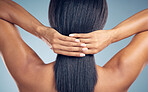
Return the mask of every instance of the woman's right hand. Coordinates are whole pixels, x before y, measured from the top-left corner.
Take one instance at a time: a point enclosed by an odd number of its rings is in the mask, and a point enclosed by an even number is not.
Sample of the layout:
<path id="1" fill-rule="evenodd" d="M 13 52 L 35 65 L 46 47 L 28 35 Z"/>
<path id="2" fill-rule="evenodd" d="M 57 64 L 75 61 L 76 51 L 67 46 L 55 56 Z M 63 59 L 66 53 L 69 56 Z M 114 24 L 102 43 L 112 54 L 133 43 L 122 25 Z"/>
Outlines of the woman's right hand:
<path id="1" fill-rule="evenodd" d="M 41 33 L 40 37 L 48 46 L 49 44 L 49 46 L 55 53 L 64 55 L 71 56 L 82 57 L 86 55 L 84 54 L 82 49 L 85 45 L 85 44 L 80 42 L 78 39 L 69 37 L 67 36 L 65 36 L 61 34 L 54 29 L 49 27 L 43 27 L 45 28 L 40 28 L 40 33 Z"/>
<path id="2" fill-rule="evenodd" d="M 88 33 L 82 33 L 76 34 L 78 33 L 70 34 L 70 37 L 74 38 L 78 38 L 80 41 L 81 42 L 86 44 L 85 48 L 88 48 L 88 50 L 83 51 L 83 53 L 88 54 L 95 54 L 99 52 L 105 48 L 112 43 L 113 37 L 115 30 L 111 29 L 113 30 L 98 30 Z"/>

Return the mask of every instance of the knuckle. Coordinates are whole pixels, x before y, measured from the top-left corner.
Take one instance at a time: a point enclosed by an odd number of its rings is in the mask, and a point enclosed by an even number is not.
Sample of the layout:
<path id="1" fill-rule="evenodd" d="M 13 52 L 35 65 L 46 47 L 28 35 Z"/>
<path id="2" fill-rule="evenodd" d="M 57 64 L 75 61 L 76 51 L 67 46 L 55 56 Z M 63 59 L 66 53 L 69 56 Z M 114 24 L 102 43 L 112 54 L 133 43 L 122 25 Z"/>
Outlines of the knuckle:
<path id="1" fill-rule="evenodd" d="M 54 49 L 56 49 L 57 45 L 56 47 L 56 44 L 53 44 L 52 47 Z"/>
<path id="2" fill-rule="evenodd" d="M 75 50 L 77 51 L 81 51 L 83 50 L 79 47 L 76 47 Z"/>
<path id="3" fill-rule="evenodd" d="M 84 37 L 89 37 L 91 35 L 89 34 L 84 34 Z"/>
<path id="4" fill-rule="evenodd" d="M 57 39 L 53 39 L 52 42 L 55 43 L 57 42 Z"/>
<path id="5" fill-rule="evenodd" d="M 75 41 L 75 38 L 69 38 L 69 41 Z"/>
<path id="6" fill-rule="evenodd" d="M 77 43 L 73 43 L 73 46 L 81 46 L 81 45 Z"/>
<path id="7" fill-rule="evenodd" d="M 95 38 L 92 40 L 95 42 L 99 41 Z"/>
<path id="8" fill-rule="evenodd" d="M 91 51 L 82 52 L 85 54 L 94 54 L 90 52 Z"/>
<path id="9" fill-rule="evenodd" d="M 67 40 L 67 38 L 65 37 L 62 39 Z"/>
<path id="10" fill-rule="evenodd" d="M 78 34 L 75 34 L 75 37 L 80 37 L 82 35 Z"/>
<path id="11" fill-rule="evenodd" d="M 96 49 L 100 46 L 97 44 L 95 44 L 94 47 Z"/>
<path id="12" fill-rule="evenodd" d="M 84 34 L 80 34 L 79 37 L 84 37 Z"/>
<path id="13" fill-rule="evenodd" d="M 51 39 L 50 41 L 51 45 L 53 43 L 53 39 Z"/>
<path id="14" fill-rule="evenodd" d="M 68 44 L 71 46 L 75 46 L 77 44 L 73 43 Z"/>
<path id="15" fill-rule="evenodd" d="M 94 52 L 96 55 L 98 52 L 97 48 Z"/>
<path id="16" fill-rule="evenodd" d="M 69 56 L 74 56 L 72 52 L 67 55 Z"/>
<path id="17" fill-rule="evenodd" d="M 80 42 L 84 43 L 86 42 L 82 39 L 78 39 L 80 40 Z"/>
<path id="18" fill-rule="evenodd" d="M 68 40 L 68 37 L 64 37 L 65 40 Z"/>
<path id="19" fill-rule="evenodd" d="M 84 38 L 83 42 L 86 43 L 90 42 L 88 41 L 90 40 L 85 40 Z"/>
<path id="20" fill-rule="evenodd" d="M 65 53 L 65 55 L 69 56 L 73 56 L 73 52 L 68 52 L 70 53 Z"/>
<path id="21" fill-rule="evenodd" d="M 76 48 L 72 48 L 73 51 L 78 51 L 78 49 Z"/>
<path id="22" fill-rule="evenodd" d="M 78 48 L 78 51 L 83 51 L 82 48 Z"/>
<path id="23" fill-rule="evenodd" d="M 69 47 L 66 49 L 69 51 L 73 50 L 73 48 Z"/>
<path id="24" fill-rule="evenodd" d="M 77 51 L 77 48 L 73 47 L 74 48 L 70 48 L 70 50 L 75 51 Z"/>
<path id="25" fill-rule="evenodd" d="M 74 56 L 80 57 L 80 53 L 74 53 Z"/>
<path id="26" fill-rule="evenodd" d="M 57 50 L 53 49 L 53 52 L 56 53 L 57 53 Z"/>
<path id="27" fill-rule="evenodd" d="M 67 42 L 63 43 L 67 46 L 70 45 L 72 45 Z"/>
<path id="28" fill-rule="evenodd" d="M 60 44 L 64 45 L 68 45 L 68 42 L 64 41 L 59 41 Z"/>
<path id="29" fill-rule="evenodd" d="M 77 39 L 75 38 L 71 38 L 70 37 L 71 41 L 75 41 Z"/>
<path id="30" fill-rule="evenodd" d="M 81 46 L 81 43 L 76 43 L 76 46 Z M 83 44 L 84 44 L 84 43 L 83 42 Z"/>
<path id="31" fill-rule="evenodd" d="M 85 34 L 82 36 L 87 37 L 88 37 L 88 34 Z"/>
<path id="32" fill-rule="evenodd" d="M 92 37 L 96 39 L 98 37 L 95 35 Z"/>
<path id="33" fill-rule="evenodd" d="M 58 35 L 56 33 L 53 33 L 53 38 L 54 38 Z"/>
<path id="34" fill-rule="evenodd" d="M 57 36 L 56 32 L 55 34 L 54 32 L 53 37 L 56 38 Z"/>
<path id="35" fill-rule="evenodd" d="M 92 37 L 95 35 L 92 33 L 87 34 Z"/>
<path id="36" fill-rule="evenodd" d="M 73 46 L 80 46 L 80 43 L 73 43 Z"/>
<path id="37" fill-rule="evenodd" d="M 75 47 L 71 49 L 73 49 L 73 51 L 78 51 L 78 49 L 79 48 Z"/>

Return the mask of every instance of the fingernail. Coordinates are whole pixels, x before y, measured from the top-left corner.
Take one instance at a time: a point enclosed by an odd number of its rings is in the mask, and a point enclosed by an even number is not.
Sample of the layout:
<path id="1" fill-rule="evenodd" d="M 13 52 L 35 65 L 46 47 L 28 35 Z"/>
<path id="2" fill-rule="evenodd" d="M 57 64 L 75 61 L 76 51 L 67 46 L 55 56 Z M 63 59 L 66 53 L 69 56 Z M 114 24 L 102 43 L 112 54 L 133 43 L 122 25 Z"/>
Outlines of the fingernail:
<path id="1" fill-rule="evenodd" d="M 85 54 L 81 53 L 80 55 L 81 57 L 85 56 Z"/>
<path id="2" fill-rule="evenodd" d="M 89 49 L 87 48 L 82 48 L 83 51 L 87 51 Z"/>
<path id="3" fill-rule="evenodd" d="M 77 42 L 80 42 L 80 40 L 78 39 L 74 40 Z"/>
<path id="4" fill-rule="evenodd" d="M 86 46 L 86 44 L 82 43 L 81 46 Z"/>
<path id="5" fill-rule="evenodd" d="M 74 36 L 74 34 L 69 34 L 69 36 Z"/>

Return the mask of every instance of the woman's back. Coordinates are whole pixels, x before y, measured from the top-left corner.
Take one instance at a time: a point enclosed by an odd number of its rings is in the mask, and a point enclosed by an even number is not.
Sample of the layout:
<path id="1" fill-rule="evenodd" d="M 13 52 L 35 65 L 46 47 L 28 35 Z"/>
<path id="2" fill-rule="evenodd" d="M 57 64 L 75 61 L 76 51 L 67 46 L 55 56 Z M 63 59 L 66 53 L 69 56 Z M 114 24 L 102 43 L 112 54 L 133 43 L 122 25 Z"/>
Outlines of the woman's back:
<path id="1" fill-rule="evenodd" d="M 148 63 L 146 59 L 147 57 L 146 58 L 148 47 L 147 49 L 148 43 L 147 44 L 148 36 L 148 31 L 144 32 L 143 32 L 136 35 L 135 36 L 131 42 L 124 48 L 120 51 L 113 57 L 102 67 L 96 65 L 97 75 L 98 73 L 98 79 L 94 89 L 94 92 L 127 92 L 128 90 L 128 89 L 138 76 L 143 69 L 147 64 Z M 22 92 L 57 92 L 56 87 L 55 89 L 55 84 L 54 67 L 55 61 L 51 63 L 50 64 L 37 66 L 32 66 L 35 68 L 31 68 L 31 72 L 29 72 L 29 76 L 31 77 L 31 79 L 28 77 L 27 79 L 23 81 L 21 85 L 18 86 L 21 91 Z M 43 62 L 38 58 L 35 60 Z M 34 59 L 37 56 L 33 56 Z M 145 43 L 145 45 L 143 45 L 141 44 Z M 140 55 L 142 57 L 137 57 Z M 75 61 L 73 62 L 78 62 L 76 61 Z"/>
<path id="2" fill-rule="evenodd" d="M 134 36 L 134 37 L 130 43 L 124 48 L 120 51 L 114 56 L 102 67 L 96 65 L 96 68 L 98 76 L 97 82 L 94 89 L 94 92 L 127 92 L 132 83 L 134 82 L 140 73 L 143 69 L 148 63 L 147 61 L 148 47 L 147 49 L 148 44 L 147 39 L 148 41 L 148 31 L 145 31 Z M 44 86 L 47 91 L 44 92 L 56 92 L 55 85 L 54 66 L 55 62 L 52 62 L 52 63 L 45 65 L 44 65 L 37 70 L 41 70 L 41 72 L 37 71 L 39 73 L 41 73 L 39 78 L 40 81 L 37 83 L 36 84 L 40 83 L 44 89 Z M 29 82 L 29 84 L 27 85 L 29 85 L 33 82 Z M 39 89 L 42 87 L 38 87 Z M 37 75 L 35 75 L 36 78 Z M 78 61 L 73 61 L 76 62 Z M 38 73 L 34 73 L 36 74 Z M 37 88 L 36 86 L 35 88 Z M 140 56 L 142 57 L 139 57 Z"/>
<path id="3" fill-rule="evenodd" d="M 120 24 L 115 28 L 111 30 L 98 30 L 94 32 L 96 37 L 98 34 L 96 33 L 105 33 L 100 35 L 96 40 L 101 39 L 99 42 L 99 49 L 103 44 L 102 48 L 106 46 L 104 39 L 111 35 L 112 39 L 107 39 L 108 44 L 115 42 L 130 36 L 131 35 L 137 33 L 132 40 L 128 46 L 127 46 L 119 52 L 102 67 L 97 66 L 94 61 L 93 55 L 87 55 L 81 58 L 79 57 L 73 57 L 61 55 L 54 63 L 46 64 L 42 61 L 36 53 L 22 40 L 16 27 L 13 23 L 14 22 L 18 23 L 23 28 L 27 30 L 31 30 L 31 32 L 37 35 L 34 29 L 36 27 L 34 23 L 40 24 L 34 17 L 30 16 L 30 14 L 23 11 L 25 14 L 23 15 L 20 7 L 14 3 L 8 0 L 1 0 L 0 2 L 2 8 L 0 12 L 5 13 L 0 16 L 5 16 L 0 19 L 0 51 L 5 62 L 11 74 L 15 80 L 21 92 L 52 92 L 57 91 L 55 89 L 59 88 L 63 88 L 63 84 L 65 84 L 64 91 L 62 92 L 68 92 L 70 86 L 73 92 L 82 92 L 82 91 L 73 91 L 80 89 L 76 89 L 75 85 L 71 85 L 71 80 L 70 78 L 74 77 L 79 77 L 72 80 L 78 84 L 83 84 L 83 82 L 88 85 L 79 85 L 84 87 L 76 86 L 82 90 L 85 89 L 85 91 L 84 92 L 89 92 L 94 89 L 95 92 L 123 92 L 127 91 L 130 86 L 134 81 L 143 69 L 148 63 L 148 56 L 147 58 L 148 52 L 148 31 L 142 31 L 148 29 L 147 27 L 148 22 L 147 19 L 148 9 L 140 12 Z M 66 23 L 59 21 L 61 18 L 57 15 L 59 19 L 57 24 L 57 21 L 51 20 L 54 27 L 62 30 L 57 30 L 61 32 L 63 31 L 65 35 L 70 34 L 69 30 L 64 31 L 59 24 Z M 40 33 L 40 37 L 48 38 L 56 40 L 55 39 L 50 36 L 54 34 L 48 31 L 54 31 L 49 28 L 42 27 L 46 29 L 39 30 L 47 33 Z M 90 25 L 89 26 L 83 17 L 83 24 L 79 27 L 83 27 L 88 31 L 92 31 L 92 25 L 89 20 Z M 3 11 L 3 9 L 7 9 L 7 7 L 9 11 L 16 11 L 15 13 L 11 12 L 10 14 L 12 18 L 3 15 L 7 14 L 7 11 Z M 103 19 L 103 25 L 101 20 L 99 23 L 102 29 L 105 22 Z M 73 75 L 65 76 L 64 73 L 73 74 L 81 74 L 79 75 Z M 66 38 L 71 38 L 69 37 L 58 35 L 58 38 Z M 68 70 L 76 70 L 75 66 L 79 70 L 74 73 Z M 61 67 L 60 65 L 56 67 L 55 66 L 57 62 L 64 65 Z M 26 24 L 30 24 L 30 20 L 33 21 L 31 25 L 26 27 L 25 23 Z M 81 29 L 78 28 L 80 32 L 80 33 L 85 30 Z M 94 23 L 94 18 L 90 17 L 92 18 L 91 22 Z M 63 81 L 62 79 L 69 81 L 62 83 Z M 22 15 L 22 16 L 19 20 L 18 15 Z M 75 67 L 71 68 L 71 63 Z M 64 14 L 60 11 L 59 15 Z M 84 72 L 80 73 L 78 72 L 84 70 Z M 24 17 L 26 20 L 21 21 Z M 94 30 L 97 24 L 94 26 L 93 24 Z M 69 25 L 66 29 L 73 25 Z M 74 32 L 78 30 L 70 30 Z M 92 32 L 89 34 L 84 34 L 89 36 Z M 60 71 L 66 69 L 62 73 Z M 60 77 L 64 75 L 64 77 L 60 79 Z M 75 25 L 71 28 L 74 29 Z M 103 8 L 101 11 L 104 12 Z M 89 16 L 86 18 L 90 19 Z M 96 78 L 96 73 L 97 75 L 97 81 Z M 13 4 L 15 6 L 12 8 Z M 106 18 L 103 13 L 104 17 L 103 18 Z M 77 23 L 82 23 L 80 21 Z M 56 81 L 56 79 L 61 81 Z M 97 54 L 100 51 L 98 50 Z M 19 7 L 19 9 L 15 8 Z M 102 20 L 102 18 L 98 19 Z M 39 27 L 42 25 L 38 25 Z M 93 40 L 88 39 L 91 41 Z M 91 74 L 93 75 L 86 75 Z M 87 88 L 89 91 L 86 90 Z M 71 23 L 71 21 L 68 22 Z M 54 75 L 57 74 L 57 76 Z M 78 14 L 80 17 L 79 13 Z M 35 29 L 38 30 L 40 29 Z M 93 36 L 95 35 L 90 35 Z M 68 52 L 71 53 L 73 52 Z M 67 63 L 62 63 L 65 62 Z M 64 67 L 69 67 L 67 68 Z"/>
<path id="4" fill-rule="evenodd" d="M 97 65 L 95 66 L 97 67 L 96 70 L 97 68 L 98 78 L 97 83 L 96 83 L 94 92 L 126 92 L 125 90 L 121 89 L 122 87 L 122 85 L 119 86 L 118 84 L 121 77 L 120 75 L 118 75 L 114 72 L 115 73 L 111 72 L 110 71 L 112 70 L 107 71 L 109 70 L 106 70 L 103 68 Z M 48 77 L 44 80 L 48 80 L 52 82 L 48 82 L 46 83 L 51 83 L 47 86 L 48 88 L 50 84 L 50 88 L 52 85 L 52 89 L 51 90 L 53 91 L 46 91 L 49 92 L 57 92 L 55 89 L 55 85 L 52 84 L 55 84 L 54 76 L 53 65 L 54 67 L 54 62 L 46 66 L 47 68 L 48 74 L 44 74 L 47 76 Z M 50 77 L 49 77 L 46 75 L 50 75 Z M 50 71 L 49 69 L 50 67 Z M 118 77 L 120 76 L 120 78 Z M 118 82 L 117 80 L 118 78 Z"/>
<path id="5" fill-rule="evenodd" d="M 36 70 L 36 73 L 33 73 L 36 75 L 30 74 L 30 75 L 33 79 L 28 81 L 28 83 L 26 82 L 27 83 L 22 83 L 23 87 L 21 87 L 19 88 L 21 92 L 57 92 L 57 90 L 55 88 L 55 83 L 54 68 L 53 69 L 55 62 L 52 62 L 52 63 L 42 66 L 43 67 L 38 69 L 41 71 Z M 124 86 L 121 83 L 122 75 L 113 71 L 111 70 L 113 69 L 104 69 L 104 68 L 97 65 L 96 66 L 97 68 L 96 69 L 98 74 L 98 78 L 97 83 L 96 83 L 94 92 L 126 92 L 127 88 L 126 90 L 122 88 Z M 23 86 L 26 85 L 26 87 Z"/>
<path id="6" fill-rule="evenodd" d="M 39 75 L 35 75 L 33 80 L 32 80 L 25 84 L 21 84 L 23 85 L 27 85 L 27 88 L 19 88 L 21 92 L 57 92 L 57 90 L 55 88 L 55 84 L 54 71 L 53 67 L 54 67 L 55 62 L 53 62 L 49 64 L 44 66 L 44 67 L 41 68 L 42 71 L 38 72 L 37 70 L 38 73 L 34 73 Z M 118 86 L 116 82 L 115 81 L 117 78 L 119 81 L 119 78 L 114 76 L 116 76 L 113 72 L 112 75 L 109 77 L 108 75 L 112 74 L 101 67 L 97 65 L 96 64 L 97 69 L 96 67 L 98 75 L 98 79 L 97 83 L 95 87 L 95 91 L 94 92 L 124 92 L 126 91 L 121 91 L 121 88 L 120 91 L 119 91 L 119 87 L 116 86 Z M 37 77 L 38 76 L 37 82 L 35 78 Z M 122 85 L 119 86 L 122 87 Z M 33 78 L 33 75 L 32 76 Z M 27 89 L 28 88 L 30 89 Z"/>

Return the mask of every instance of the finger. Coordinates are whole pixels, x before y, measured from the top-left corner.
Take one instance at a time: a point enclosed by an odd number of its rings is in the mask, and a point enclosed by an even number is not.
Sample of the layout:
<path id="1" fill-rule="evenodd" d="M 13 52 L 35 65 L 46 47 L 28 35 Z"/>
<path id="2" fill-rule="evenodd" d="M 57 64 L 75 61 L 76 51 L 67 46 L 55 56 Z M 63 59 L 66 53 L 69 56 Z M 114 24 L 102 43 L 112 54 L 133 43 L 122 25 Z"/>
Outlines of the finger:
<path id="1" fill-rule="evenodd" d="M 85 54 L 97 54 L 99 51 L 96 49 L 89 49 L 82 52 Z"/>
<path id="2" fill-rule="evenodd" d="M 94 43 L 89 43 L 91 44 L 86 44 L 86 48 L 91 49 L 98 49 L 98 46 Z"/>
<path id="3" fill-rule="evenodd" d="M 64 55 L 69 56 L 82 57 L 86 56 L 85 55 L 84 53 L 78 52 L 71 52 L 59 50 L 55 50 L 55 53 Z"/>
<path id="4" fill-rule="evenodd" d="M 60 40 L 72 42 L 80 42 L 78 39 L 66 36 L 62 35 L 58 37 Z"/>
<path id="5" fill-rule="evenodd" d="M 69 34 L 70 37 L 81 38 L 91 38 L 91 35 L 88 33 L 83 34 L 81 33 L 77 34 L 76 33 L 72 34 Z"/>
<path id="6" fill-rule="evenodd" d="M 53 45 L 52 46 L 53 49 L 58 49 L 66 51 L 75 51 L 82 52 L 83 51 L 82 47 L 69 47 L 57 44 Z"/>
<path id="7" fill-rule="evenodd" d="M 80 39 L 79 38 L 80 42 L 87 44 L 88 43 L 92 43 L 92 39 Z"/>
<path id="8" fill-rule="evenodd" d="M 60 40 L 58 40 L 58 43 L 61 45 L 72 47 L 86 47 L 86 44 L 84 43 L 72 42 Z"/>

